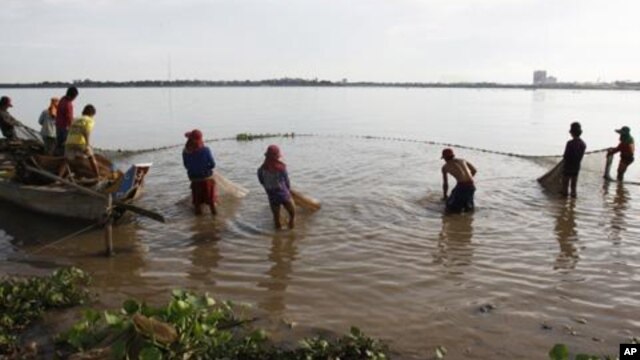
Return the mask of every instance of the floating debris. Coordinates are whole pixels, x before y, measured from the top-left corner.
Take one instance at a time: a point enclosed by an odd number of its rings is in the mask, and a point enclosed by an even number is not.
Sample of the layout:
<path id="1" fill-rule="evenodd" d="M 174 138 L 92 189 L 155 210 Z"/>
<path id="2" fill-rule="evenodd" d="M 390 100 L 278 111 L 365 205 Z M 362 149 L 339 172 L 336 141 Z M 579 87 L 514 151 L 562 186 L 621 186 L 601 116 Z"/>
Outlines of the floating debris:
<path id="1" fill-rule="evenodd" d="M 435 349 L 435 355 L 436 359 L 444 359 L 444 358 L 448 351 L 447 351 L 446 347 L 442 346 L 443 345 L 438 345 Z"/>
<path id="2" fill-rule="evenodd" d="M 587 320 L 583 318 L 574 318 L 573 320 L 578 323 L 583 324 L 587 324 Z"/>
<path id="3" fill-rule="evenodd" d="M 496 309 L 496 307 L 494 304 L 488 303 L 489 304 L 485 304 L 479 307 L 478 310 L 481 313 L 489 313 Z"/>

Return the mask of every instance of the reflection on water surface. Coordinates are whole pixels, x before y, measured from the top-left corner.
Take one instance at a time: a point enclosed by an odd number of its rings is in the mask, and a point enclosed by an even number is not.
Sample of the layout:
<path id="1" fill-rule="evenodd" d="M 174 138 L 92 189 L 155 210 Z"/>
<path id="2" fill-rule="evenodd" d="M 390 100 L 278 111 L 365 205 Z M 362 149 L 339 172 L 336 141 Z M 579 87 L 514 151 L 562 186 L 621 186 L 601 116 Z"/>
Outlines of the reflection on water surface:
<path id="1" fill-rule="evenodd" d="M 268 315 L 341 332 L 356 324 L 368 334 L 386 339 L 407 358 L 430 356 L 436 344 L 448 347 L 451 359 L 501 357 L 524 359 L 542 359 L 554 342 L 566 342 L 584 351 L 616 353 L 620 342 L 640 330 L 636 315 L 640 300 L 637 287 L 640 246 L 639 186 L 612 183 L 603 187 L 599 171 L 584 171 L 580 178 L 579 199 L 562 199 L 543 191 L 534 180 L 550 167 L 534 161 L 460 149 L 457 153 L 478 167 L 476 209 L 474 214 L 442 215 L 439 147 L 418 143 L 331 137 L 304 137 L 292 139 L 273 139 L 283 150 L 293 185 L 324 202 L 319 213 L 301 212 L 296 230 L 274 232 L 267 200 L 254 175 L 268 142 L 210 142 L 220 170 L 226 177 L 249 188 L 251 194 L 240 201 L 222 195 L 218 218 L 194 217 L 189 206 L 189 188 L 178 148 L 145 154 L 124 161 L 154 161 L 141 205 L 162 210 L 170 220 L 167 226 L 136 217 L 114 229 L 116 257 L 102 258 L 102 232 L 95 231 L 52 246 L 34 256 L 29 254 L 40 246 L 75 229 L 67 224 L 0 207 L 2 272 L 38 273 L 55 265 L 74 264 L 93 273 L 101 305 L 116 306 L 129 295 L 160 303 L 172 288 L 183 287 L 210 292 L 216 297 L 252 303 Z M 587 324 L 575 323 L 574 318 L 586 318 Z M 542 330 L 543 322 L 553 329 Z M 568 326 L 578 335 L 569 335 Z"/>

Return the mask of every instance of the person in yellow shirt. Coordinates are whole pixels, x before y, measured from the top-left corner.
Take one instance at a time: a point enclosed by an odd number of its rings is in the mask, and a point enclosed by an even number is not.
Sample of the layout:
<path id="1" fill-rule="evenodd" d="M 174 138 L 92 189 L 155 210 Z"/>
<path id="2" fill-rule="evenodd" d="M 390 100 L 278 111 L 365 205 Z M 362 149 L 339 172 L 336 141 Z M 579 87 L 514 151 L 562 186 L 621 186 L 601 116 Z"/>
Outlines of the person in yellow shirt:
<path id="1" fill-rule="evenodd" d="M 99 177 L 98 167 L 95 159 L 93 151 L 90 145 L 90 137 L 94 124 L 94 117 L 96 113 L 96 108 L 90 104 L 85 106 L 82 112 L 82 116 L 74 120 L 69 129 L 68 136 L 65 143 L 65 158 L 69 161 L 79 158 L 89 158 L 91 166 L 97 177 Z"/>

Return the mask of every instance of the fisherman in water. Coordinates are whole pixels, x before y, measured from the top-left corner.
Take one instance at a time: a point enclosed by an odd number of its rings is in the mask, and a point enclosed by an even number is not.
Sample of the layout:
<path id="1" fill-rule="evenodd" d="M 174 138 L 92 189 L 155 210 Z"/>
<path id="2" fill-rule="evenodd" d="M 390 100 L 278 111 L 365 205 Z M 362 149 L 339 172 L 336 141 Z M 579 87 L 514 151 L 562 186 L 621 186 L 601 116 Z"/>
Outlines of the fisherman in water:
<path id="1" fill-rule="evenodd" d="M 629 165 L 634 162 L 634 156 L 635 146 L 633 137 L 631 135 L 629 126 L 623 126 L 622 128 L 615 130 L 619 135 L 619 143 L 617 147 L 608 149 L 607 156 L 610 157 L 614 155 L 615 153 L 620 152 L 620 158 L 619 165 L 617 171 L 617 181 L 623 181 L 625 173 Z"/>
<path id="2" fill-rule="evenodd" d="M 442 158 L 445 162 L 442 168 L 443 182 L 443 198 L 446 202 L 446 211 L 449 213 L 459 213 L 465 211 L 472 211 L 474 208 L 474 198 L 475 188 L 473 176 L 478 172 L 473 165 L 463 159 L 456 158 L 452 149 L 447 148 L 442 151 Z M 456 178 L 457 184 L 448 196 L 448 174 Z"/>
<path id="3" fill-rule="evenodd" d="M 566 143 L 565 150 L 563 156 L 564 163 L 563 168 L 562 188 L 561 193 L 565 197 L 570 195 L 573 198 L 577 197 L 577 182 L 582 160 L 586 149 L 586 144 L 580 137 L 582 133 L 581 124 L 578 122 L 573 122 L 570 126 L 570 133 L 573 139 Z"/>

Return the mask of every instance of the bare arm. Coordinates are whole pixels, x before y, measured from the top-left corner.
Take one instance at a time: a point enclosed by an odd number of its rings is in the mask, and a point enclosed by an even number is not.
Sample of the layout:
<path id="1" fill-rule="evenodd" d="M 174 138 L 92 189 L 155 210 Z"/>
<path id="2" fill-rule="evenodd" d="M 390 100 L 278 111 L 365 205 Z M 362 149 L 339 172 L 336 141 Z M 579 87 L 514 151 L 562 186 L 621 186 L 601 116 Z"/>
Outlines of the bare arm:
<path id="1" fill-rule="evenodd" d="M 46 110 L 42 112 L 38 120 L 38 122 L 40 125 L 44 125 L 46 118 Z"/>
<path id="2" fill-rule="evenodd" d="M 471 172 L 471 175 L 474 176 L 477 172 L 477 170 L 471 163 L 467 162 L 467 166 L 468 166 Z"/>
<path id="3" fill-rule="evenodd" d="M 448 180 L 447 173 L 444 167 L 442 168 L 443 184 L 443 199 L 447 199 L 448 187 Z"/>
<path id="4" fill-rule="evenodd" d="M 613 148 L 609 148 L 607 153 L 610 155 L 614 154 L 620 151 L 621 151 L 621 147 L 622 143 L 620 143 L 617 147 Z"/>

